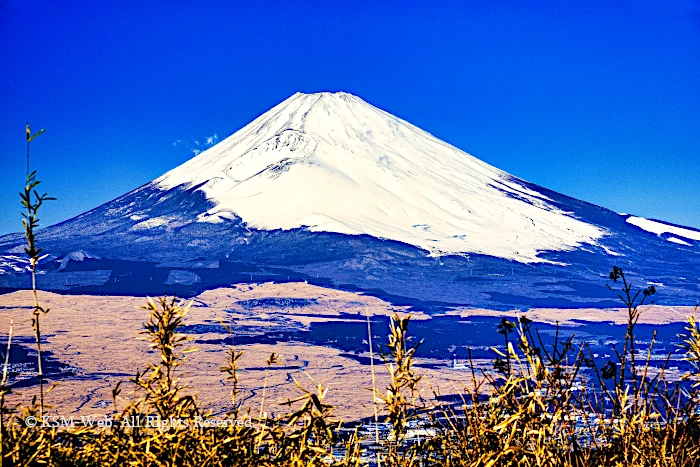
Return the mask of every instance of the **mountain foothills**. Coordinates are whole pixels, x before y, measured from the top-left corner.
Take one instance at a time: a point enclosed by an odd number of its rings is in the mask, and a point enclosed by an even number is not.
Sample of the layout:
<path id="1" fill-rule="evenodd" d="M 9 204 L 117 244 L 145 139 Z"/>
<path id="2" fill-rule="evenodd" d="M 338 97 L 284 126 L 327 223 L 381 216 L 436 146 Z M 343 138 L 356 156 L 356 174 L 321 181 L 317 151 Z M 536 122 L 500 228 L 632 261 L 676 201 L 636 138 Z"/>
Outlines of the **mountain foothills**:
<path id="1" fill-rule="evenodd" d="M 607 307 L 616 303 L 603 284 L 612 265 L 622 266 L 639 286 L 656 285 L 658 304 L 695 304 L 700 298 L 700 231 L 655 220 L 623 215 L 552 191 L 517 178 L 487 164 L 355 96 L 341 93 L 295 94 L 220 143 L 146 185 L 72 219 L 41 230 L 38 239 L 46 252 L 40 264 L 39 288 L 78 293 L 160 294 L 167 292 L 187 295 L 234 282 L 301 281 L 376 295 L 401 305 L 412 305 L 428 311 L 457 306 L 500 308 L 539 306 L 566 307 Z M 0 236 L 0 289 L 11 290 L 29 286 L 21 234 Z"/>

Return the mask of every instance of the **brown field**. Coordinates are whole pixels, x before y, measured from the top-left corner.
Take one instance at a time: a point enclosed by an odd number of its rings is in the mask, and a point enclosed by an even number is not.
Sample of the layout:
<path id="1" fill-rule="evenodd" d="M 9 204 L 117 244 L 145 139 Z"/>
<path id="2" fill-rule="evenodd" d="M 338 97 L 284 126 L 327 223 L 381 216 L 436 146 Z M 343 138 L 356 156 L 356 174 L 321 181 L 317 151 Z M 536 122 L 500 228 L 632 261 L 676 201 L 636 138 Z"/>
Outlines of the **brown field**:
<path id="1" fill-rule="evenodd" d="M 41 319 L 43 350 L 72 370 L 76 376 L 59 382 L 46 398 L 52 412 L 61 415 L 105 414 L 112 410 L 111 390 L 120 381 L 126 381 L 156 357 L 138 337 L 148 313 L 137 308 L 145 303 L 144 297 L 62 295 L 39 291 L 40 302 L 51 311 Z M 196 297 L 186 320 L 186 325 L 213 324 L 235 320 L 237 332 L 254 335 L 276 328 L 281 330 L 302 329 L 314 320 L 366 320 L 365 316 L 384 315 L 407 310 L 373 297 L 303 284 L 266 284 L 247 284 L 207 291 Z M 347 420 L 373 415 L 370 368 L 342 355 L 341 351 L 329 347 L 293 342 L 273 345 L 257 344 L 239 346 L 245 352 L 241 362 L 240 385 L 243 399 L 251 399 L 246 407 L 258 412 L 265 371 L 265 360 L 273 352 L 280 356 L 282 363 L 269 371 L 265 412 L 286 411 L 279 404 L 297 395 L 294 379 L 309 387 L 311 378 L 329 388 L 327 401 L 336 406 L 336 414 Z M 218 369 L 224 362 L 227 345 L 220 343 L 222 334 L 206 333 L 191 334 L 199 351 L 186 355 L 182 379 L 197 390 L 201 402 L 218 414 L 231 406 L 230 389 Z M 33 301 L 30 290 L 0 296 L 0 335 L 7 336 L 11 320 L 14 320 L 14 336 L 20 338 L 26 348 L 32 348 L 31 307 Z M 624 322 L 625 316 L 620 310 L 581 309 L 577 310 L 533 309 L 526 314 L 531 320 L 548 322 L 577 320 Z M 444 394 L 459 392 L 469 379 L 467 374 L 444 365 L 444 369 L 419 369 L 424 376 L 423 390 L 430 396 L 431 386 Z M 234 304 L 237 300 L 272 298 L 315 298 L 316 303 L 288 308 L 245 309 Z M 693 308 L 652 306 L 645 310 L 640 321 L 658 324 L 684 320 Z M 461 315 L 515 316 L 515 312 L 464 309 L 451 312 Z M 381 359 L 375 355 L 378 388 L 385 388 L 388 381 L 387 369 Z M 16 390 L 9 401 L 27 403 L 37 391 L 33 387 Z M 123 384 L 122 398 L 130 397 L 129 384 Z M 431 319 L 427 315 L 413 313 L 413 319 Z M 416 363 L 441 363 L 417 358 Z M 373 335 L 383 334 L 385 329 L 373 329 Z"/>
<path id="2" fill-rule="evenodd" d="M 613 322 L 617 324 L 627 324 L 627 308 L 608 308 L 604 309 L 586 308 L 569 309 L 547 308 L 533 308 L 525 312 L 517 310 L 504 312 L 485 309 L 463 309 L 447 312 L 446 315 L 457 315 L 462 317 L 475 316 L 506 316 L 513 318 L 520 316 L 525 316 L 537 322 L 556 324 L 576 325 L 576 321 L 597 322 Z M 639 309 L 643 311 L 638 323 L 659 325 L 677 322 L 685 322 L 687 317 L 695 312 L 695 307 L 689 306 L 670 306 L 644 305 Z"/>

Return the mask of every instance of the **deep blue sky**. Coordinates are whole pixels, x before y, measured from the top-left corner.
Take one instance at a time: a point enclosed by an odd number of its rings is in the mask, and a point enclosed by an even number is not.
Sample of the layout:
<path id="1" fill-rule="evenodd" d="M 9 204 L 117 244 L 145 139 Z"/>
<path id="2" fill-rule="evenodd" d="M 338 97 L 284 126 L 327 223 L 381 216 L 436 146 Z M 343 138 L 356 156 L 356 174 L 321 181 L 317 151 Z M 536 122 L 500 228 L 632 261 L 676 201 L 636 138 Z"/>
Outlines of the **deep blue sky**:
<path id="1" fill-rule="evenodd" d="M 573 7 L 556 0 L 535 8 L 524 2 L 431 2 L 431 8 L 403 2 L 193 2 L 163 1 L 75 2 L 0 0 L 0 233 L 20 230 L 18 191 L 22 188 L 25 167 L 24 122 L 48 131 L 33 143 L 33 166 L 38 169 L 45 189 L 58 198 L 42 215 L 44 225 L 61 221 L 108 201 L 164 173 L 192 156 L 191 148 L 211 135 L 226 136 L 297 91 L 347 90 L 496 166 L 534 183 L 619 211 L 700 227 L 700 5 L 696 1 L 583 2 Z"/>

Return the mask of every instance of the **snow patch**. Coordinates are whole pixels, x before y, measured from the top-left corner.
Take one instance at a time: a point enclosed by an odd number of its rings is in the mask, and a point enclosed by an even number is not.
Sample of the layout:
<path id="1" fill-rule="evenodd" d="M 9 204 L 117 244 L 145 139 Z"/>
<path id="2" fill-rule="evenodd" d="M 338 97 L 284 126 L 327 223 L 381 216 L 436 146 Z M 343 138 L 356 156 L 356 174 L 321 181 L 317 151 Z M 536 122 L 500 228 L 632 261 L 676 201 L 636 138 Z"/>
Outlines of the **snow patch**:
<path id="1" fill-rule="evenodd" d="M 67 254 L 60 260 L 60 264 L 59 271 L 65 269 L 70 261 L 74 261 L 81 262 L 87 259 L 100 259 L 100 257 L 96 255 L 92 255 L 88 253 L 83 250 L 77 250 Z"/>
<path id="2" fill-rule="evenodd" d="M 131 227 L 131 231 L 147 230 L 169 224 L 173 219 L 167 217 L 161 216 L 163 217 L 157 217 L 148 219 L 144 221 L 138 223 Z"/>
<path id="3" fill-rule="evenodd" d="M 700 241 L 700 231 L 692 230 L 670 225 L 660 222 L 651 220 L 644 218 L 631 216 L 625 220 L 627 222 L 649 232 L 656 234 L 660 236 L 666 233 L 679 236 L 691 240 Z M 689 246 L 693 245 L 681 239 L 674 237 L 670 237 L 666 239 L 673 243 Z"/>
<path id="4" fill-rule="evenodd" d="M 670 237 L 666 239 L 669 240 L 667 241 L 674 243 L 686 246 L 692 246 L 692 244 L 682 240 L 675 237 Z"/>

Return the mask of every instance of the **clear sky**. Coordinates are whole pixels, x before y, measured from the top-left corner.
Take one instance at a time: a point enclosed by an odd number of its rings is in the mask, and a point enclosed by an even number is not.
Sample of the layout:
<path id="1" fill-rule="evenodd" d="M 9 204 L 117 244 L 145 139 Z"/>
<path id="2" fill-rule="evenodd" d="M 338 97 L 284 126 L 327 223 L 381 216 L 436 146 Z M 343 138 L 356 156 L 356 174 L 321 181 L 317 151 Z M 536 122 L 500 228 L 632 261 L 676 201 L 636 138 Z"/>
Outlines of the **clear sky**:
<path id="1" fill-rule="evenodd" d="M 612 209 L 700 228 L 700 3 L 696 1 L 622 1 L 534 2 L 423 2 L 277 1 L 119 1 L 115 2 L 0 0 L 0 234 L 21 229 L 18 191 L 22 188 L 25 169 L 24 123 L 48 130 L 32 144 L 33 167 L 38 169 L 45 189 L 58 198 L 41 216 L 44 226 L 67 219 L 142 185 L 193 156 L 191 151 L 205 147 L 208 135 L 223 138 L 295 92 L 347 91 L 514 175 L 555 190 Z"/>

